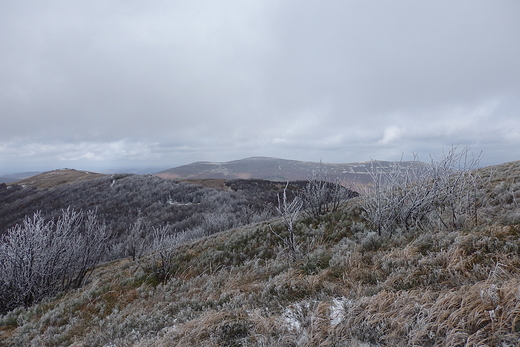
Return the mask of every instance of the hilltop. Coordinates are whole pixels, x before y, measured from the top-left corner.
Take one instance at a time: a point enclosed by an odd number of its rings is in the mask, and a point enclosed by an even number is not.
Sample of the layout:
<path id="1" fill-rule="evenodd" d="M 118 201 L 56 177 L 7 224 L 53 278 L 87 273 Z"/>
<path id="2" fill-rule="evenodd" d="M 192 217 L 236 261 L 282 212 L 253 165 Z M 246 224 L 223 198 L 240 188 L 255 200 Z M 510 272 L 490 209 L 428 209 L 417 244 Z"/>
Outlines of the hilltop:
<path id="1" fill-rule="evenodd" d="M 73 169 L 60 169 L 37 174 L 15 181 L 10 182 L 10 185 L 17 184 L 15 185 L 30 186 L 38 188 L 52 188 L 61 185 L 90 180 L 106 176 L 107 175 L 88 171 L 81 171 Z"/>
<path id="2" fill-rule="evenodd" d="M 472 171 L 478 200 L 476 219 L 467 219 L 459 226 L 447 228 L 440 224 L 426 224 L 412 228 L 398 228 L 386 233 L 377 233 L 363 215 L 364 197 L 348 200 L 336 210 L 317 218 L 302 214 L 295 224 L 297 257 L 288 253 L 283 240 L 287 235 L 287 225 L 278 217 L 232 228 L 178 244 L 165 259 L 160 252 L 148 254 L 138 261 L 127 258 L 113 261 L 97 267 L 87 285 L 27 308 L 20 308 L 0 317 L 0 345 L 102 346 L 517 346 L 520 341 L 520 242 L 520 161 Z M 163 266 L 168 269 L 167 275 L 159 271 Z"/>

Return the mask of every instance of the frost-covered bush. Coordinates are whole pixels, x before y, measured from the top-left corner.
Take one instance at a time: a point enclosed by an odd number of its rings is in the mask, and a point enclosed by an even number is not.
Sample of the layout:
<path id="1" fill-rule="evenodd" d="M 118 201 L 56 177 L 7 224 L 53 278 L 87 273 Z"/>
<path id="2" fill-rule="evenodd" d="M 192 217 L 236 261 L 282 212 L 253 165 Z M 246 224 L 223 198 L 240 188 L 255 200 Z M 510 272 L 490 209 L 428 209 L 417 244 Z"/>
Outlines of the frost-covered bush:
<path id="1" fill-rule="evenodd" d="M 378 232 L 391 232 L 399 227 L 409 228 L 422 227 L 428 224 L 436 223 L 446 229 L 456 229 L 471 220 L 476 220 L 478 204 L 477 185 L 478 177 L 473 170 L 478 164 L 481 159 L 469 155 L 469 147 L 460 150 L 455 146 L 438 160 L 432 158 L 430 163 L 422 163 L 416 160 L 409 165 L 398 161 L 390 169 L 378 167 L 375 163 L 370 173 L 373 181 L 372 189 L 365 195 L 364 204 L 364 217 L 375 226 Z"/>
<path id="2" fill-rule="evenodd" d="M 303 202 L 303 209 L 306 215 L 313 218 L 318 219 L 323 215 L 337 210 L 342 202 L 348 199 L 358 196 L 358 193 L 342 186 L 338 176 L 333 182 L 328 178 L 324 168 L 321 163 L 318 169 L 312 172 L 307 183 L 303 188 L 300 194 L 300 197 Z"/>
<path id="3" fill-rule="evenodd" d="M 62 211 L 61 217 L 47 222 L 40 213 L 35 213 L 32 218 L 26 218 L 22 225 L 17 225 L 0 238 L 0 313 L 4 313 L 19 306 L 27 307 L 44 298 L 55 294 L 61 291 L 80 287 L 103 256 L 110 236 L 110 232 L 105 225 L 99 222 L 95 213 L 90 211 L 85 213 L 68 209 Z"/>

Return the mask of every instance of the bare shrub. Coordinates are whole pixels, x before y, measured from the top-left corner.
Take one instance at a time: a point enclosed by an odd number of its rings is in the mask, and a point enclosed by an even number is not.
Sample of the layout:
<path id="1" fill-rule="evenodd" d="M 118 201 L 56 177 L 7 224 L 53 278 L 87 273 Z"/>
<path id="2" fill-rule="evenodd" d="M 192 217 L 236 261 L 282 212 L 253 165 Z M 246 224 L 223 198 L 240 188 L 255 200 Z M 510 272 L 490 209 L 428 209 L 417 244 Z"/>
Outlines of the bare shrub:
<path id="1" fill-rule="evenodd" d="M 190 231 L 178 232 L 172 231 L 170 227 L 166 225 L 159 227 L 148 227 L 144 220 L 140 218 L 134 222 L 130 229 L 128 238 L 124 244 L 127 255 L 132 257 L 132 260 L 147 272 L 152 274 L 154 282 L 159 283 L 164 283 L 171 277 L 172 259 L 175 252 L 175 246 L 184 241 L 202 236 L 194 232 Z"/>
<path id="2" fill-rule="evenodd" d="M 178 234 L 170 234 L 167 225 L 159 228 L 152 228 L 152 241 L 150 246 L 151 254 L 151 260 L 145 268 L 145 270 L 151 271 L 154 276 L 154 280 L 159 283 L 165 283 L 172 276 L 172 259 L 175 252 L 175 246 L 179 243 Z"/>
<path id="3" fill-rule="evenodd" d="M 357 196 L 357 193 L 342 186 L 339 178 L 335 178 L 333 182 L 331 182 L 321 162 L 320 163 L 319 168 L 311 173 L 308 182 L 303 189 L 300 195 L 303 202 L 303 209 L 306 214 L 311 217 L 317 219 L 323 215 L 330 212 L 336 211 L 340 205 L 342 201 Z"/>
<path id="4" fill-rule="evenodd" d="M 291 201 L 288 200 L 287 195 L 287 190 L 289 183 L 288 181 L 282 193 L 282 198 L 278 197 L 278 204 L 277 211 L 282 218 L 288 230 L 289 235 L 285 238 L 282 237 L 274 231 L 271 226 L 271 231 L 282 240 L 289 251 L 293 259 L 297 258 L 297 247 L 294 236 L 294 225 L 300 214 L 303 205 L 303 201 L 297 196 Z"/>
<path id="5" fill-rule="evenodd" d="M 22 224 L 8 230 L 7 234 L 3 235 L 0 240 L 0 312 L 5 312 L 20 306 L 27 307 L 44 298 L 65 290 L 80 287 L 94 268 L 103 257 L 110 235 L 106 227 L 98 221 L 95 213 L 91 211 L 85 213 L 68 209 L 62 211 L 61 216 L 56 220 L 46 221 L 40 213 L 35 213 L 32 218 L 26 218 Z"/>
<path id="6" fill-rule="evenodd" d="M 426 225 L 436 222 L 446 229 L 452 229 L 459 228 L 471 219 L 477 221 L 477 199 L 476 184 L 478 177 L 472 170 L 477 166 L 480 160 L 480 156 L 476 157 L 470 156 L 468 146 L 459 151 L 457 146 L 453 146 L 441 159 L 435 160 L 432 155 L 430 163 L 421 163 L 417 157 L 409 165 L 402 161 L 394 163 L 390 169 L 378 166 L 374 161 L 370 174 L 374 183 L 365 196 L 364 203 L 364 217 L 376 227 L 379 233 L 386 232 L 392 232 L 396 227 L 401 226 L 407 229 L 414 227 L 422 228 Z"/>
<path id="7" fill-rule="evenodd" d="M 124 251 L 125 255 L 131 257 L 134 261 L 138 259 L 142 256 L 149 251 L 150 245 L 150 238 L 146 232 L 147 232 L 144 220 L 142 218 L 138 218 L 131 226 L 127 232 L 127 235 L 123 243 Z"/>

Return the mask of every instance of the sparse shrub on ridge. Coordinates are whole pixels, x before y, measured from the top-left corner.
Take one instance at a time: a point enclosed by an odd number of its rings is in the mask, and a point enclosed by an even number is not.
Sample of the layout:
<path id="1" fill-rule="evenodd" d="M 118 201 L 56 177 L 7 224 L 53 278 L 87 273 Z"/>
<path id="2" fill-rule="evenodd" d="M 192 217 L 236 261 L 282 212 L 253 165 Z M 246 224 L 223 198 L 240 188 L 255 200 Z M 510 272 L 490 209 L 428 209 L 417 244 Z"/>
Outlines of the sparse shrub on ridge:
<path id="1" fill-rule="evenodd" d="M 430 163 L 424 164 L 417 160 L 406 166 L 401 162 L 396 162 L 393 168 L 389 169 L 378 168 L 376 161 L 370 173 L 373 180 L 372 187 L 367 190 L 364 199 L 364 215 L 367 220 L 372 223 L 380 234 L 384 232 L 392 233 L 397 227 L 410 228 L 423 228 L 430 224 L 447 229 L 455 229 L 472 222 L 477 223 L 478 213 L 477 176 L 473 169 L 479 164 L 480 157 L 471 157 L 468 146 L 460 150 L 454 146 L 437 161 L 432 157 Z"/>
<path id="2" fill-rule="evenodd" d="M 281 239 L 290 253 L 292 260 L 296 259 L 299 251 L 296 242 L 294 233 L 295 223 L 299 217 L 303 206 L 303 201 L 297 196 L 290 202 L 287 197 L 287 190 L 289 183 L 288 181 L 282 193 L 282 198 L 278 197 L 278 205 L 277 210 L 283 221 L 286 227 L 288 232 L 288 236 L 284 238 L 274 231 L 274 230 L 271 226 L 271 232 Z"/>
<path id="3" fill-rule="evenodd" d="M 346 188 L 340 184 L 340 178 L 336 177 L 332 182 L 328 176 L 320 160 L 320 164 L 316 170 L 310 173 L 308 181 L 299 194 L 300 197 L 303 203 L 302 209 L 304 214 L 311 218 L 318 219 L 328 213 L 336 211 L 339 207 L 341 203 L 348 199 L 353 198 L 359 195 L 358 193 L 350 189 Z"/>
<path id="4" fill-rule="evenodd" d="M 295 223 L 301 216 L 305 216 L 317 222 L 326 215 L 337 211 L 339 207 L 344 201 L 359 195 L 358 193 L 341 185 L 337 177 L 334 183 L 328 181 L 326 174 L 320 162 L 318 169 L 310 174 L 309 180 L 303 186 L 295 192 L 291 191 L 289 188 L 291 182 L 287 182 L 281 193 L 278 193 L 278 203 L 276 210 L 286 226 L 288 237 L 281 237 L 271 226 L 271 232 L 279 238 L 284 243 L 285 247 L 289 252 L 292 260 L 298 259 L 299 248 L 295 236 Z M 297 187 L 303 182 L 299 181 L 291 183 Z"/>

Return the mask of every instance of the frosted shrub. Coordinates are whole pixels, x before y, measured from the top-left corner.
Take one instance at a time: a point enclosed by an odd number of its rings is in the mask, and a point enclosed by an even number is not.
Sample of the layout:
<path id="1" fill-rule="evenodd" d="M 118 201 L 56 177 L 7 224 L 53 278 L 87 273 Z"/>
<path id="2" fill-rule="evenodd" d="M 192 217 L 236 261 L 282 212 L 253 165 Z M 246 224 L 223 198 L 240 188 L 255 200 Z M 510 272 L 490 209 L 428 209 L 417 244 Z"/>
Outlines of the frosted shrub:
<path id="1" fill-rule="evenodd" d="M 374 187 L 365 195 L 364 204 L 364 217 L 375 226 L 379 234 L 386 232 L 392 233 L 397 227 L 403 227 L 407 229 L 417 227 L 421 228 L 428 224 L 436 223 L 446 229 L 455 229 L 465 224 L 470 220 L 476 221 L 478 204 L 477 199 L 476 184 L 478 177 L 471 171 L 479 164 L 480 156 L 476 158 L 469 156 L 469 147 L 459 151 L 455 146 L 439 160 L 431 159 L 431 163 L 425 164 L 415 160 L 409 165 L 402 162 L 397 162 L 389 169 L 378 167 L 374 163 L 371 173 Z"/>
<path id="2" fill-rule="evenodd" d="M 289 237 L 283 238 L 279 235 L 271 228 L 272 232 L 281 239 L 282 239 L 286 247 L 290 252 L 292 259 L 296 259 L 298 251 L 294 235 L 294 227 L 297 220 L 302 210 L 303 202 L 299 197 L 295 197 L 292 201 L 289 201 L 287 197 L 287 190 L 289 183 L 288 181 L 285 188 L 284 187 L 282 198 L 278 197 L 278 205 L 277 210 L 284 222 L 289 232 Z"/>
<path id="3" fill-rule="evenodd" d="M 358 196 L 358 193 L 346 188 L 341 185 L 339 178 L 336 178 L 333 183 L 329 179 L 321 162 L 317 170 L 312 172 L 307 183 L 301 192 L 300 197 L 303 203 L 302 207 L 306 215 L 315 219 L 318 219 L 327 213 L 336 211 L 342 202 L 348 199 Z"/>
<path id="4" fill-rule="evenodd" d="M 54 295 L 61 291 L 80 287 L 103 256 L 106 250 L 107 242 L 110 238 L 110 234 L 105 225 L 99 223 L 94 212 L 84 213 L 68 209 L 63 211 L 59 218 L 46 222 L 40 213 L 35 213 L 32 218 L 26 218 L 22 225 L 17 225 L 0 238 L 0 314 L 20 306 L 28 307 L 46 297 Z"/>

